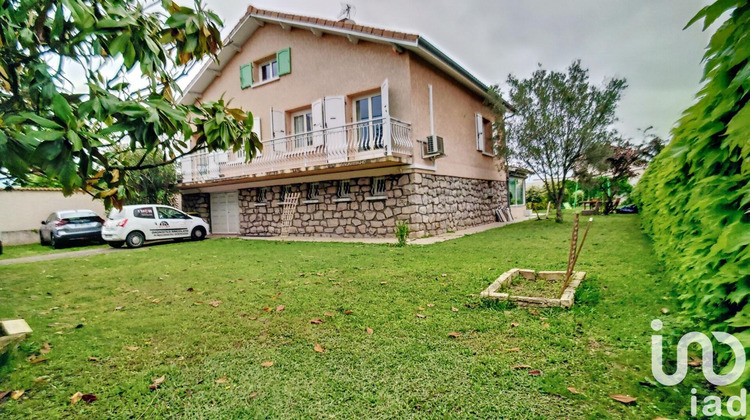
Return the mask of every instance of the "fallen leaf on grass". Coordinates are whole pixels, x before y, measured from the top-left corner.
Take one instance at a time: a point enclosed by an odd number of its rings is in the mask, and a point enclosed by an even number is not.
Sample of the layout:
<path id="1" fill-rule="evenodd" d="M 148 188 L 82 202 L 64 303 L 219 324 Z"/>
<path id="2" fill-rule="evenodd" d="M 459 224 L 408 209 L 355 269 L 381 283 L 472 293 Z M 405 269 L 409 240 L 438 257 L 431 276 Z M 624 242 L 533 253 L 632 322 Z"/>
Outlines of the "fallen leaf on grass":
<path id="1" fill-rule="evenodd" d="M 351 310 L 348 310 L 344 311 L 345 316 L 346 315 L 349 315 L 353 313 L 353 311 Z"/>
<path id="2" fill-rule="evenodd" d="M 99 358 L 95 356 L 89 356 L 88 360 L 92 362 L 96 362 L 99 361 Z"/>
<path id="3" fill-rule="evenodd" d="M 518 370 L 520 370 L 531 369 L 532 367 L 528 365 L 516 365 L 518 366 L 513 366 L 513 369 Z"/>
<path id="4" fill-rule="evenodd" d="M 425 306 L 429 307 L 433 307 L 436 305 L 433 303 L 429 303 Z"/>
<path id="5" fill-rule="evenodd" d="M 187 289 L 188 292 L 193 292 L 194 290 L 194 288 L 190 287 L 188 288 Z"/>
<path id="6" fill-rule="evenodd" d="M 419 307 L 418 310 L 420 311 L 424 311 L 424 307 Z"/>
<path id="7" fill-rule="evenodd" d="M 324 316 L 329 317 L 333 317 L 334 315 L 334 314 L 330 312 L 326 312 L 325 311 Z"/>
<path id="8" fill-rule="evenodd" d="M 210 306 L 214 307 L 218 307 L 222 302 L 223 301 L 217 300 L 209 303 Z"/>
<path id="9" fill-rule="evenodd" d="M 70 399 L 71 405 L 73 405 L 80 401 L 83 396 L 84 395 L 80 392 L 77 392 L 71 396 Z"/>
<path id="10" fill-rule="evenodd" d="M 220 383 L 219 384 L 228 382 L 228 378 L 225 376 L 223 376 L 215 381 L 216 383 Z"/>
<path id="11" fill-rule="evenodd" d="M 0 391 L 0 401 L 1 401 L 12 392 L 10 391 Z"/>
<path id="12" fill-rule="evenodd" d="M 261 363 L 261 366 L 266 367 L 270 367 L 274 365 L 274 362 L 272 361 L 265 361 Z"/>
<path id="13" fill-rule="evenodd" d="M 152 384 L 148 387 L 152 390 L 154 390 L 158 388 L 165 380 L 165 375 L 162 375 L 162 376 L 154 380 Z"/>
<path id="14" fill-rule="evenodd" d="M 91 403 L 97 400 L 98 398 L 93 394 L 83 394 L 81 398 L 84 402 L 89 403 Z"/>
<path id="15" fill-rule="evenodd" d="M 119 311 L 123 309 L 125 307 L 123 306 L 118 306 L 114 308 L 115 311 Z"/>
<path id="16" fill-rule="evenodd" d="M 520 348 L 509 348 L 504 350 L 507 352 L 520 352 Z"/>
<path id="17" fill-rule="evenodd" d="M 527 373 L 532 376 L 539 376 L 541 375 L 541 371 L 537 370 L 531 370 Z"/>
<path id="18" fill-rule="evenodd" d="M 635 403 L 637 399 L 633 397 L 626 395 L 625 395 L 614 394 L 609 396 L 614 400 L 617 401 L 626 405 L 630 405 Z"/>
<path id="19" fill-rule="evenodd" d="M 368 326 L 365 330 L 368 335 L 372 335 L 374 332 L 374 330 L 369 327 Z"/>
<path id="20" fill-rule="evenodd" d="M 448 334 L 448 336 L 453 338 L 457 338 L 461 337 L 462 334 L 459 332 L 452 332 Z"/>
<path id="21" fill-rule="evenodd" d="M 317 324 L 322 324 L 324 321 L 321 319 L 317 318 L 315 319 L 311 319 L 310 322 L 312 324 L 319 325 Z"/>
<path id="22" fill-rule="evenodd" d="M 581 394 L 582 396 L 582 392 L 578 391 L 576 388 L 572 387 L 568 387 L 567 389 L 573 394 Z"/>
<path id="23" fill-rule="evenodd" d="M 150 302 L 154 303 L 158 303 L 162 300 L 159 298 L 155 298 L 157 299 L 154 299 Z"/>
<path id="24" fill-rule="evenodd" d="M 313 350 L 319 353 L 324 353 L 325 350 L 323 348 L 320 344 L 316 343 L 315 343 L 313 348 L 315 349 Z"/>
<path id="25" fill-rule="evenodd" d="M 132 351 L 136 351 L 140 348 L 137 346 L 128 346 L 124 348 L 128 349 L 126 350 Z"/>
<path id="26" fill-rule="evenodd" d="M 518 327 L 520 324 L 516 322 L 513 322 L 509 325 L 512 327 Z"/>
<path id="27" fill-rule="evenodd" d="M 51 377 L 48 375 L 43 375 L 45 376 L 41 376 L 34 379 L 34 383 L 38 384 L 42 384 L 47 383 L 51 381 Z"/>
<path id="28" fill-rule="evenodd" d="M 271 310 L 271 308 L 269 307 L 265 307 L 263 310 L 266 312 L 270 312 Z"/>
<path id="29" fill-rule="evenodd" d="M 51 350 L 51 346 L 48 344 L 50 343 L 45 342 L 44 344 L 43 342 L 43 346 L 40 350 L 41 355 L 42 354 L 46 354 L 50 352 Z"/>
<path id="30" fill-rule="evenodd" d="M 454 312 L 458 312 L 459 310 L 458 308 L 454 307 L 453 307 L 450 309 Z"/>
<path id="31" fill-rule="evenodd" d="M 383 285 L 387 285 L 387 283 L 388 282 L 384 281 L 379 284 Z"/>
<path id="32" fill-rule="evenodd" d="M 258 394 L 257 392 L 254 392 L 249 395 L 250 400 L 251 399 L 257 398 Z"/>
<path id="33" fill-rule="evenodd" d="M 668 314 L 669 312 L 670 311 L 666 308 L 662 308 L 661 311 L 664 314 Z"/>
<path id="34" fill-rule="evenodd" d="M 50 359 L 46 358 L 39 358 L 33 355 L 29 357 L 29 361 L 30 363 L 35 364 L 46 362 Z"/>
<path id="35" fill-rule="evenodd" d="M 285 310 L 285 306 L 283 305 L 279 305 L 278 307 L 277 305 L 276 312 L 280 312 Z"/>
<path id="36" fill-rule="evenodd" d="M 550 328 L 550 324 L 548 323 L 544 323 L 542 326 L 542 328 L 546 329 Z"/>
<path id="37" fill-rule="evenodd" d="M 23 390 L 18 390 L 11 392 L 10 397 L 11 399 L 16 400 L 17 400 L 24 394 L 25 390 L 21 389 Z"/>
<path id="38" fill-rule="evenodd" d="M 426 318 L 426 316 L 422 314 L 418 313 L 417 312 L 416 317 L 422 319 Z"/>

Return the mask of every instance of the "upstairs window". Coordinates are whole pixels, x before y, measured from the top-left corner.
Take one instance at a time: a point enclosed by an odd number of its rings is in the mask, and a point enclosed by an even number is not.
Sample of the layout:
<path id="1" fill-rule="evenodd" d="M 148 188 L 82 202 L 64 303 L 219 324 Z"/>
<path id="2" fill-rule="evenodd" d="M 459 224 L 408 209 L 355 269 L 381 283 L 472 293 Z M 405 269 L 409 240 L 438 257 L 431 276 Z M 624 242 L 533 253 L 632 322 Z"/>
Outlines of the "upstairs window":
<path id="1" fill-rule="evenodd" d="M 262 82 L 278 78 L 279 74 L 278 73 L 278 61 L 275 59 L 264 63 L 260 67 L 260 75 L 259 73 L 260 82 Z"/>

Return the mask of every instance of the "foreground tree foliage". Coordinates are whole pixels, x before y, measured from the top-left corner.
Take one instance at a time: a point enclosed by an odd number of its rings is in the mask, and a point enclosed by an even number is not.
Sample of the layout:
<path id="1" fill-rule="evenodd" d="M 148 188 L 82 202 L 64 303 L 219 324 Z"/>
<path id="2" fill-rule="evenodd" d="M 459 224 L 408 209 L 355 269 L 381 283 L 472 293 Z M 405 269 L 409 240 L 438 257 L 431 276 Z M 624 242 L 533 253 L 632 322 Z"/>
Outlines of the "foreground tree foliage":
<path id="1" fill-rule="evenodd" d="M 0 170 L 6 176 L 23 180 L 31 174 L 59 182 L 66 195 L 80 189 L 119 207 L 128 195 L 125 179 L 142 170 L 172 164 L 180 157 L 203 150 L 245 149 L 248 161 L 256 155 L 261 143 L 252 132 L 253 119 L 250 113 L 232 108 L 222 100 L 186 106 L 176 102 L 180 92 L 177 82 L 199 59 L 214 59 L 222 46 L 218 27 L 221 23 L 218 17 L 196 1 L 195 8 L 182 7 L 169 0 L 147 6 L 132 0 L 87 1 L 83 0 L 0 0 Z M 71 77 L 83 74 L 86 80 L 84 87 L 74 86 Z M 126 160 L 127 153 L 137 153 L 143 158 L 137 161 Z"/>
<path id="2" fill-rule="evenodd" d="M 562 222 L 562 206 L 565 194 L 565 182 L 575 169 L 592 156 L 600 157 L 615 134 L 611 128 L 615 119 L 615 110 L 626 84 L 624 79 L 611 79 L 602 88 L 590 83 L 588 70 L 581 67 L 580 61 L 574 61 L 564 73 L 538 68 L 529 79 L 520 80 L 511 75 L 507 81 L 510 87 L 509 97 L 514 111 L 505 121 L 505 143 L 501 151 L 508 159 L 520 162 L 541 177 L 551 200 L 555 204 L 557 221 Z M 497 104 L 498 112 L 502 110 Z"/>
<path id="3" fill-rule="evenodd" d="M 750 4 L 743 0 L 719 1 L 702 9 L 687 26 L 703 19 L 705 29 L 726 12 L 731 12 L 728 19 L 719 27 L 711 39 L 705 55 L 704 85 L 697 95 L 697 102 L 687 110 L 673 131 L 673 140 L 651 164 L 635 189 L 643 211 L 643 225 L 654 239 L 655 249 L 663 258 L 668 274 L 679 292 L 682 310 L 690 323 L 690 330 L 726 331 L 735 335 L 750 350 L 750 104 Z M 730 363 L 733 354 L 727 346 L 717 344 L 721 363 Z M 746 368 L 743 378 L 726 390 L 732 393 L 750 382 L 750 368 Z"/>

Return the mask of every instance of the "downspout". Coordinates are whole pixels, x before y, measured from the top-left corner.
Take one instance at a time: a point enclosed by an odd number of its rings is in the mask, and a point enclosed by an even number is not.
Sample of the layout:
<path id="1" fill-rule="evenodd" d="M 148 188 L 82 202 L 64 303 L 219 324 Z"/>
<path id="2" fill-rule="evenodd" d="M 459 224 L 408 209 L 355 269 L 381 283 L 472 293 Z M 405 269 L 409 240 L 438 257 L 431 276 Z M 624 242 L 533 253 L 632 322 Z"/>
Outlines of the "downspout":
<path id="1" fill-rule="evenodd" d="M 430 116 L 429 114 L 430 122 L 430 135 L 435 136 L 434 123 L 434 118 L 433 95 L 433 88 L 431 84 L 428 84 L 429 96 L 429 106 Z M 414 164 L 410 165 L 409 169 L 420 169 L 433 171 L 437 171 L 437 163 L 436 159 L 433 159 L 433 164 L 431 165 Z"/>

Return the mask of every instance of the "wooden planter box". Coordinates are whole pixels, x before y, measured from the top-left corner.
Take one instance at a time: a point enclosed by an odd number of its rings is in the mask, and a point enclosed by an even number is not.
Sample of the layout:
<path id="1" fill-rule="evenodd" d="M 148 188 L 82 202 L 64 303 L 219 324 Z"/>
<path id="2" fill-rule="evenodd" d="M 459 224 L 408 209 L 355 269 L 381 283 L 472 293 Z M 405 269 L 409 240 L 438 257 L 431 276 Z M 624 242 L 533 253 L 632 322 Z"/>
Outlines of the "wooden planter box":
<path id="1" fill-rule="evenodd" d="M 587 272 L 574 272 L 568 286 L 559 299 L 524 296 L 518 296 L 498 291 L 509 289 L 512 282 L 519 281 L 546 281 L 553 280 L 558 281 L 561 287 L 566 271 L 542 271 L 536 272 L 533 270 L 515 268 L 504 273 L 499 277 L 486 289 L 480 293 L 480 297 L 501 301 L 510 301 L 522 306 L 551 307 L 559 307 L 570 308 L 574 302 L 575 289 L 581 284 Z"/>

